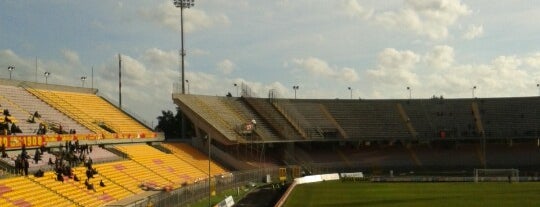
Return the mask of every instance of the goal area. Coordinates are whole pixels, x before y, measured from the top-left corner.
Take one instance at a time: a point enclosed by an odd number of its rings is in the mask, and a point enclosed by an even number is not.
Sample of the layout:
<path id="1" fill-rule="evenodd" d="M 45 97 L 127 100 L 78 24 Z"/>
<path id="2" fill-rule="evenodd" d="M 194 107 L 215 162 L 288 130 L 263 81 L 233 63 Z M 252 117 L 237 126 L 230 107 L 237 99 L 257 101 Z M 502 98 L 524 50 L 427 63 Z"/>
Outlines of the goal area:
<path id="1" fill-rule="evenodd" d="M 474 181 L 477 182 L 502 182 L 500 181 L 507 182 L 519 182 L 519 170 L 517 169 L 474 169 Z"/>

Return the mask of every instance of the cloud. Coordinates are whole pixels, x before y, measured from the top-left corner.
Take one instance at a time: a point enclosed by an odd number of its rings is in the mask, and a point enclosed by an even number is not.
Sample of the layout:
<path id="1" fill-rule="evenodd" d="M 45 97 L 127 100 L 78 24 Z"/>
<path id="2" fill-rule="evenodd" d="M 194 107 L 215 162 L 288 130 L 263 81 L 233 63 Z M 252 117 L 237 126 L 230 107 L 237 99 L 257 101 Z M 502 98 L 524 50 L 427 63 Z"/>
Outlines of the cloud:
<path id="1" fill-rule="evenodd" d="M 365 19 L 369 19 L 373 14 L 373 9 L 367 9 L 360 5 L 357 0 L 350 0 L 346 1 L 344 5 L 343 5 L 348 15 L 352 17 L 359 17 Z"/>
<path id="2" fill-rule="evenodd" d="M 377 61 L 377 67 L 366 72 L 371 84 L 370 97 L 375 98 L 403 98 L 409 95 L 404 93 L 406 86 L 411 86 L 413 90 L 413 97 L 420 98 L 428 98 L 434 95 L 448 97 L 471 97 L 472 86 L 477 86 L 476 97 L 530 96 L 531 92 L 536 94 L 536 81 L 540 80 L 540 74 L 537 69 L 540 65 L 540 53 L 536 53 L 521 55 L 514 55 L 498 56 L 485 63 L 459 63 L 454 58 L 454 49 L 447 45 L 437 45 L 424 54 L 418 54 L 412 51 L 400 51 L 393 48 L 387 48 L 380 52 Z"/>
<path id="3" fill-rule="evenodd" d="M 388 48 L 380 52 L 378 56 L 378 64 L 376 69 L 367 70 L 367 75 L 374 79 L 376 81 L 380 81 L 386 84 L 416 84 L 419 82 L 416 74 L 412 72 L 412 71 L 416 65 L 420 60 L 420 56 L 409 50 L 403 51 L 399 51 L 393 48 Z"/>
<path id="4" fill-rule="evenodd" d="M 381 25 L 389 29 L 402 30 L 412 32 L 418 35 L 427 37 L 431 39 L 447 39 L 449 27 L 453 25 L 458 19 L 471 13 L 468 7 L 457 0 L 405 0 L 402 8 L 394 10 L 375 12 L 365 9 L 360 4 L 358 0 L 350 0 L 346 2 L 347 8 L 347 13 L 351 16 L 358 16 L 372 21 L 376 24 Z"/>
<path id="5" fill-rule="evenodd" d="M 75 65 L 79 65 L 80 63 L 80 59 L 78 54 L 74 51 L 67 49 L 62 49 L 61 52 L 65 61 L 70 64 Z"/>
<path id="6" fill-rule="evenodd" d="M 432 51 L 428 52 L 424 57 L 424 61 L 425 61 L 428 67 L 432 67 L 437 68 L 437 69 L 450 67 L 453 64 L 454 60 L 454 49 L 451 47 L 447 45 L 439 45 L 434 47 Z"/>
<path id="7" fill-rule="evenodd" d="M 299 69 L 307 71 L 309 75 L 332 79 L 336 79 L 342 81 L 346 81 L 353 82 L 358 80 L 358 75 L 356 71 L 352 68 L 346 67 L 340 69 L 340 68 L 333 66 L 328 65 L 326 61 L 316 58 L 312 57 L 302 58 L 293 59 L 292 61 Z"/>
<path id="8" fill-rule="evenodd" d="M 474 39 L 483 35 L 483 27 L 482 25 L 478 26 L 474 25 L 469 25 L 466 32 L 463 34 L 463 38 L 470 40 Z"/>
<path id="9" fill-rule="evenodd" d="M 540 68 L 540 52 L 538 52 L 533 54 L 528 57 L 525 58 L 524 61 L 528 66 L 538 69 Z"/>
<path id="10" fill-rule="evenodd" d="M 236 65 L 235 67 L 235 63 L 228 59 L 225 59 L 216 64 L 217 69 L 220 71 L 224 74 L 228 74 L 232 73 L 235 69 Z"/>
<path id="11" fill-rule="evenodd" d="M 200 30 L 209 28 L 220 25 L 229 25 L 230 21 L 228 17 L 223 14 L 209 15 L 205 11 L 194 8 L 184 9 L 184 31 L 188 33 Z M 165 2 L 153 8 L 149 8 L 139 11 L 141 17 L 147 20 L 152 22 L 156 22 L 162 25 L 167 28 L 171 29 L 178 32 L 181 30 L 180 25 L 180 13 L 179 8 L 174 7 L 173 3 Z"/>

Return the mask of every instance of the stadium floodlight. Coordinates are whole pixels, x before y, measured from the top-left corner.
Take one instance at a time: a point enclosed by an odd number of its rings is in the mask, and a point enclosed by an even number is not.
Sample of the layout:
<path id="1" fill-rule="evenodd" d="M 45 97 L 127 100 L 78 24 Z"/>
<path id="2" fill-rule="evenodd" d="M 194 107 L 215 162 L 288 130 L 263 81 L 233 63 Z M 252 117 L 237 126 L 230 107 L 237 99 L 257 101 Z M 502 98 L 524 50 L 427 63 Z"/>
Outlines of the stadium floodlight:
<path id="1" fill-rule="evenodd" d="M 238 98 L 239 93 L 238 95 L 238 91 L 239 85 L 235 83 L 233 85 L 236 89 L 236 95 Z"/>
<path id="2" fill-rule="evenodd" d="M 48 83 L 48 77 L 52 74 L 49 72 L 44 72 L 45 82 L 47 85 Z"/>
<path id="3" fill-rule="evenodd" d="M 187 85 L 187 94 L 190 94 L 190 89 L 189 80 L 186 79 L 185 81 Z"/>
<path id="4" fill-rule="evenodd" d="M 537 88 L 539 89 L 539 97 L 540 95 L 540 84 L 537 84 Z"/>
<path id="5" fill-rule="evenodd" d="M 412 98 L 412 88 L 408 86 L 405 88 L 408 90 L 409 94 L 409 100 L 413 99 Z"/>
<path id="6" fill-rule="evenodd" d="M 472 98 L 475 98 L 475 91 L 477 88 L 477 86 L 473 86 L 472 91 Z"/>
<path id="7" fill-rule="evenodd" d="M 183 9 L 185 8 L 189 8 L 194 6 L 194 0 L 173 0 L 174 5 L 178 8 L 180 8 L 181 30 L 181 49 L 180 53 L 181 57 L 181 67 L 182 87 L 182 94 L 185 94 L 185 90 L 184 81 L 185 81 L 184 76 L 184 58 L 186 54 L 184 48 L 183 19 Z"/>
<path id="8" fill-rule="evenodd" d="M 85 82 L 87 78 L 86 76 L 83 76 L 80 78 L 82 83 L 82 87 L 84 88 Z"/>
<path id="9" fill-rule="evenodd" d="M 297 97 L 297 91 L 299 88 L 298 84 L 297 86 L 296 84 L 294 87 L 293 85 L 294 95 L 295 100 Z"/>
<path id="10" fill-rule="evenodd" d="M 350 92 L 350 99 L 352 99 L 352 90 L 354 90 L 350 87 L 348 87 L 348 89 Z"/>
<path id="11" fill-rule="evenodd" d="M 16 67 L 9 65 L 11 66 L 8 66 L 9 76 L 10 81 L 12 78 L 12 73 L 15 68 Z"/>

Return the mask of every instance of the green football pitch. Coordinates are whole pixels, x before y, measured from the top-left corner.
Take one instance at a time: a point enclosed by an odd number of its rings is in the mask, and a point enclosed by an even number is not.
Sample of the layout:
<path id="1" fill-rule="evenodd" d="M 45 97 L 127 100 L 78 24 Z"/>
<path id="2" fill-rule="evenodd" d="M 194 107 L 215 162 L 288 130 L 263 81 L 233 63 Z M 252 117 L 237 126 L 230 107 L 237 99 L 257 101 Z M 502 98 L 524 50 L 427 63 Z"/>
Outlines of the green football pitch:
<path id="1" fill-rule="evenodd" d="M 531 182 L 511 183 L 500 182 L 468 183 L 386 183 L 329 181 L 317 183 L 297 185 L 288 198 L 284 206 L 287 207 L 314 206 L 318 207 L 327 206 L 367 206 L 384 207 L 409 206 L 413 207 L 452 206 L 540 206 L 540 183 Z"/>

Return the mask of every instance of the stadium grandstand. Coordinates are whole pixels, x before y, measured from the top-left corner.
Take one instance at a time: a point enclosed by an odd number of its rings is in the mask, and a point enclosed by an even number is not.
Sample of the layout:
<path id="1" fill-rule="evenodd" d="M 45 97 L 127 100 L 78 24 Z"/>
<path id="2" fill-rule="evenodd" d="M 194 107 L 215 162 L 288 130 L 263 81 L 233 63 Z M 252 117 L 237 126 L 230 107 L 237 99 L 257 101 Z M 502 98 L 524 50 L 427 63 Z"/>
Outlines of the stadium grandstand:
<path id="1" fill-rule="evenodd" d="M 0 101 L 2 116 L 0 175 L 0 206 L 181 206 L 190 204 L 220 192 L 263 182 L 271 183 L 286 182 L 303 175 L 339 172 L 362 172 L 372 175 L 392 173 L 452 172 L 471 177 L 475 168 L 519 169 L 521 175 L 537 176 L 536 168 L 540 163 L 538 121 L 540 97 L 446 99 L 437 97 L 429 99 L 360 100 L 316 99 L 285 99 L 274 90 L 270 90 L 267 97 L 258 97 L 243 83 L 241 97 L 213 96 L 173 93 L 172 100 L 194 127 L 193 137 L 165 140 L 162 133 L 158 133 L 102 96 L 95 89 L 0 79 Z"/>

